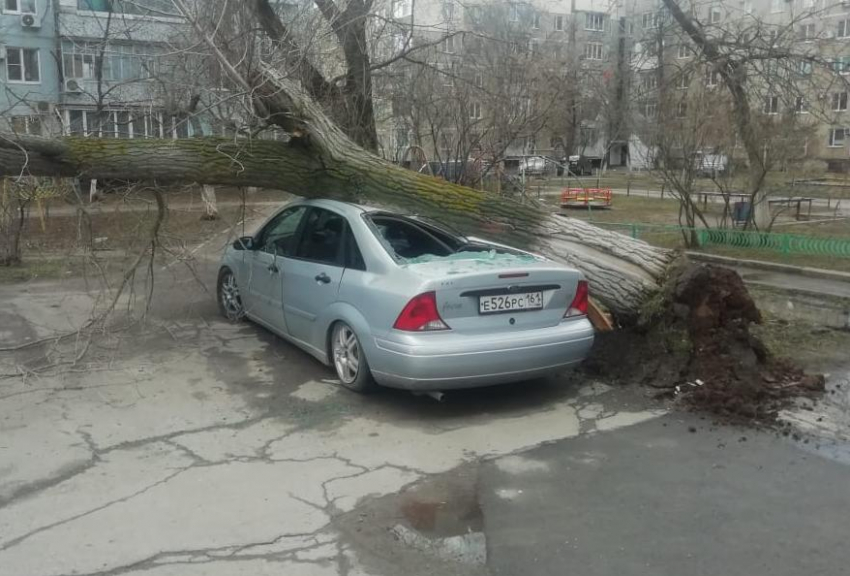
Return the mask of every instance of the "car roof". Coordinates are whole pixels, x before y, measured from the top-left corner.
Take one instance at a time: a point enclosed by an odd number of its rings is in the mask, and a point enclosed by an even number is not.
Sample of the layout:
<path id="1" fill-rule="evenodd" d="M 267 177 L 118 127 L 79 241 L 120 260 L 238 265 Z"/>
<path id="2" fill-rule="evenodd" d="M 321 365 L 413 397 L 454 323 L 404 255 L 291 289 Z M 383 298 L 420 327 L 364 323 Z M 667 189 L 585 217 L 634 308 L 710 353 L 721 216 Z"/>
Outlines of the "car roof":
<path id="1" fill-rule="evenodd" d="M 343 201 L 327 199 L 305 199 L 297 203 L 304 205 L 336 210 L 341 213 L 348 216 L 355 216 L 364 213 L 383 211 L 383 209 Z"/>

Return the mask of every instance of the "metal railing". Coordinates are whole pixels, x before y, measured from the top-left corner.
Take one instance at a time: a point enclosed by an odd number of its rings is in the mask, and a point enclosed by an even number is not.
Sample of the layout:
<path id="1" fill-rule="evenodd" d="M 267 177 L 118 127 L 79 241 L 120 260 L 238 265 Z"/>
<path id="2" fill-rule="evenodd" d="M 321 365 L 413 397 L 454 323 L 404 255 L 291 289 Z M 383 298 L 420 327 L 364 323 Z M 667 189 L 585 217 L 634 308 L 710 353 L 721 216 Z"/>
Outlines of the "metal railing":
<path id="1" fill-rule="evenodd" d="M 804 255 L 831 256 L 850 259 L 850 238 L 839 238 L 808 236 L 783 233 L 774 233 L 735 229 L 689 228 L 683 226 L 639 223 L 612 223 L 593 221 L 594 225 L 615 230 L 637 239 L 644 239 L 652 243 L 656 240 L 661 240 L 660 244 L 667 246 L 675 245 L 677 240 L 682 245 L 686 234 L 696 243 L 696 247 L 722 246 L 758 250 L 766 250 L 788 255 Z"/>

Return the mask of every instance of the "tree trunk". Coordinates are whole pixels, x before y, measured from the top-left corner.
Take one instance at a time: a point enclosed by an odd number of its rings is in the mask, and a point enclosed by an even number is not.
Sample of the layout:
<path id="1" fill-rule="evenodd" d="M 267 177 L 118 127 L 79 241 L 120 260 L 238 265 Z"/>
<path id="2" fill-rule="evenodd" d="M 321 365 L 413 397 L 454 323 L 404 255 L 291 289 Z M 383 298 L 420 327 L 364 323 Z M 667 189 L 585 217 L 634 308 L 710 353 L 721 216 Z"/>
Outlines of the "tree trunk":
<path id="1" fill-rule="evenodd" d="M 218 214 L 215 187 L 212 185 L 206 184 L 201 186 L 201 197 L 204 204 L 205 212 L 201 219 L 205 220 L 214 220 L 218 219 Z"/>
<path id="2" fill-rule="evenodd" d="M 354 145 L 337 130 L 315 132 L 322 126 L 312 125 L 312 138 L 293 138 L 288 142 L 256 140 L 239 142 L 227 139 L 197 138 L 182 140 L 121 140 L 74 138 L 48 141 L 22 137 L 13 143 L 0 140 L 0 174 L 18 174 L 27 159 L 29 171 L 45 175 L 138 180 L 261 187 L 279 189 L 306 197 L 322 197 L 359 202 L 437 218 L 469 234 L 520 246 L 579 268 L 590 281 L 592 295 L 623 320 L 636 315 L 643 300 L 656 290 L 674 253 L 595 226 L 507 198 L 463 187 L 395 166 Z M 19 145 L 29 149 L 27 157 L 20 150 Z"/>

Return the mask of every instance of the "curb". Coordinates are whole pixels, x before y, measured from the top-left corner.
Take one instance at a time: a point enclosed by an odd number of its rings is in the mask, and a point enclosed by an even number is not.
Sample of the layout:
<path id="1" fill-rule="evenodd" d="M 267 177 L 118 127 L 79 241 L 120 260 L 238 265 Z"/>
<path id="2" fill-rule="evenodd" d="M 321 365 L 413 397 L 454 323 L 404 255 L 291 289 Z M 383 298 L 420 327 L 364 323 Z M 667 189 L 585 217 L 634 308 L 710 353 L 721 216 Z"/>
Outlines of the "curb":
<path id="1" fill-rule="evenodd" d="M 694 260 L 734 266 L 744 266 L 761 269 L 795 274 L 803 276 L 841 281 L 846 282 L 850 282 L 850 273 L 806 267 L 753 260 L 741 259 L 708 254 L 691 251 L 684 252 L 690 259 Z"/>

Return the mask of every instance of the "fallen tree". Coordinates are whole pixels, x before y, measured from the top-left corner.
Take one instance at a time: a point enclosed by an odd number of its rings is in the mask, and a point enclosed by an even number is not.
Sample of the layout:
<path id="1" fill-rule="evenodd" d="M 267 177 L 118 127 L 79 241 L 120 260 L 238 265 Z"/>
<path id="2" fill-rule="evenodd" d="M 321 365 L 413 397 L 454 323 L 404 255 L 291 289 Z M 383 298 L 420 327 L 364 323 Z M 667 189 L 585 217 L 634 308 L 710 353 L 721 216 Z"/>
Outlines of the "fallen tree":
<path id="1" fill-rule="evenodd" d="M 674 253 L 576 219 L 556 215 L 533 204 L 464 187 L 395 166 L 355 145 L 297 87 L 285 80 L 266 78 L 259 101 L 270 120 L 282 125 L 291 135 L 287 142 L 206 138 L 179 140 L 116 140 L 85 138 L 44 139 L 6 135 L 0 139 L 0 174 L 10 177 L 22 174 L 148 181 L 267 187 L 307 197 L 325 197 L 381 206 L 440 219 L 469 234 L 518 245 L 581 269 L 588 278 L 595 297 L 620 319 L 627 320 L 636 316 L 643 301 L 657 290 Z"/>

